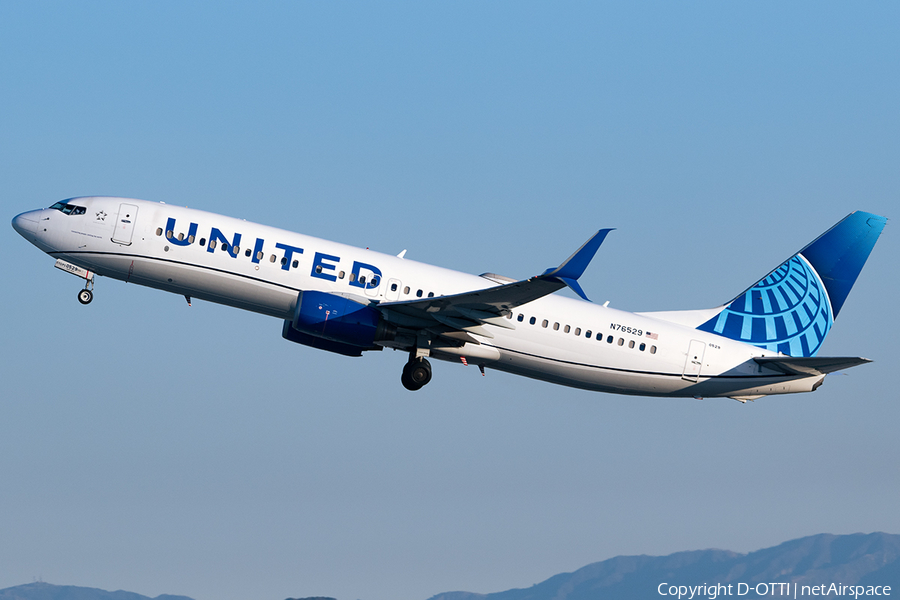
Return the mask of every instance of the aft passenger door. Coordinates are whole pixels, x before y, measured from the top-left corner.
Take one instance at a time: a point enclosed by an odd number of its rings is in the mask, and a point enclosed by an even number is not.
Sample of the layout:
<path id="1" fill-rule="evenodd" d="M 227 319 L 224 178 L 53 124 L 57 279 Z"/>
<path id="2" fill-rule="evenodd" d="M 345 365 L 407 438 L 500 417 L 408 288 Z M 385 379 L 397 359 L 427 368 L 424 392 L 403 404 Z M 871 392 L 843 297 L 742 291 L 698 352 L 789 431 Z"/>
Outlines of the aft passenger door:
<path id="1" fill-rule="evenodd" d="M 116 221 L 116 227 L 112 239 L 113 242 L 124 245 L 131 245 L 132 239 L 138 208 L 136 205 L 122 203 L 120 206 Z"/>
<path id="2" fill-rule="evenodd" d="M 700 376 L 703 358 L 705 350 L 705 343 L 697 340 L 691 340 L 687 354 L 682 378 L 689 381 L 697 382 Z"/>

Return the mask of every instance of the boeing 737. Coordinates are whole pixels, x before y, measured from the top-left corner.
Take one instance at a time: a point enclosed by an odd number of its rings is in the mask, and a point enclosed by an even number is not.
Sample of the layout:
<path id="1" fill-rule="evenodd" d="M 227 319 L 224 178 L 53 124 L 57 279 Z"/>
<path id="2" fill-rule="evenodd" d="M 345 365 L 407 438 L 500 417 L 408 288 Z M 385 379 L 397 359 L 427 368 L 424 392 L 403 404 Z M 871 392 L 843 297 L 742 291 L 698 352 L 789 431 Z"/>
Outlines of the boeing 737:
<path id="1" fill-rule="evenodd" d="M 428 265 L 389 255 L 198 210 L 133 199 L 109 197 L 79 197 L 17 215 L 11 223 L 20 235 L 56 260 L 56 266 L 86 280 L 77 297 L 83 305 L 92 301 L 95 274 L 194 298 L 261 313 L 282 320 L 282 337 L 292 342 L 348 356 L 389 348 L 409 354 L 400 378 L 405 389 L 419 390 L 433 378 L 429 358 L 475 365 L 578 388 L 618 394 L 675 397 L 729 397 L 745 402 L 765 395 L 815 391 L 828 373 L 871 361 L 860 357 L 824 357 L 816 356 L 887 221 L 884 217 L 855 211 L 723 306 L 704 310 L 632 313 L 589 302 L 578 280 L 611 230 L 602 228 L 563 263 L 519 282 L 490 272 L 477 276 Z M 582 300 L 553 294 L 566 286 Z"/>

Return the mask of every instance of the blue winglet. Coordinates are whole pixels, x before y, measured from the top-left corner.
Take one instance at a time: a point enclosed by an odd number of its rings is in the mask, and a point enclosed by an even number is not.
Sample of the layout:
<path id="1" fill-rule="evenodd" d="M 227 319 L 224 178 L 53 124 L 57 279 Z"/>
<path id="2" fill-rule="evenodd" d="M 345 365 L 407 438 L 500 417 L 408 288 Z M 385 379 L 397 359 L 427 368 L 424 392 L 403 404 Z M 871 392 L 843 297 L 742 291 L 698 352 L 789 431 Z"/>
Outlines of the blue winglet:
<path id="1" fill-rule="evenodd" d="M 540 276 L 546 278 L 554 278 L 563 282 L 585 300 L 589 300 L 577 281 L 593 258 L 612 228 L 607 228 L 599 231 L 586 242 L 581 247 L 559 266 L 555 268 L 548 269 Z"/>
<path id="2" fill-rule="evenodd" d="M 590 301 L 577 281 L 573 279 L 560 277 L 559 279 L 563 282 L 577 294 L 586 301 Z"/>

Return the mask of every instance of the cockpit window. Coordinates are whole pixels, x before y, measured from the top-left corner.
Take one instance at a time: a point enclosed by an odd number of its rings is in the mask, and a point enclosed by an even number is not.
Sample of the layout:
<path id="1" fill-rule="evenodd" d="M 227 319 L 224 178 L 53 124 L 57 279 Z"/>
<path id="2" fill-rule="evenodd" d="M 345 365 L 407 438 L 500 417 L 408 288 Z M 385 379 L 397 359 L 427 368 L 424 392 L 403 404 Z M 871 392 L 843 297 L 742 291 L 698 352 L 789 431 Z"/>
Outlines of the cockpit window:
<path id="1" fill-rule="evenodd" d="M 86 208 L 84 207 L 73 205 L 63 202 L 58 202 L 53 205 L 49 208 L 58 210 L 62 212 L 67 215 L 81 215 L 86 213 Z"/>

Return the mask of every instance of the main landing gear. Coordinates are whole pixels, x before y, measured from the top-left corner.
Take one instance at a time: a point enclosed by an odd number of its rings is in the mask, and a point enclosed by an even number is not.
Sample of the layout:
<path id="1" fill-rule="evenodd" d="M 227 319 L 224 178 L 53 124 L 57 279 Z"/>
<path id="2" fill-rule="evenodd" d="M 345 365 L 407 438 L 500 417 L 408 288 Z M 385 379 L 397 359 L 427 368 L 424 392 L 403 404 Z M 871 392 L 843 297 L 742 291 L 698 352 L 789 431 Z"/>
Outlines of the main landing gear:
<path id="1" fill-rule="evenodd" d="M 401 379 L 403 386 L 410 391 L 417 391 L 427 384 L 432 379 L 432 370 L 429 361 L 423 357 L 416 357 L 413 355 L 403 368 Z"/>

